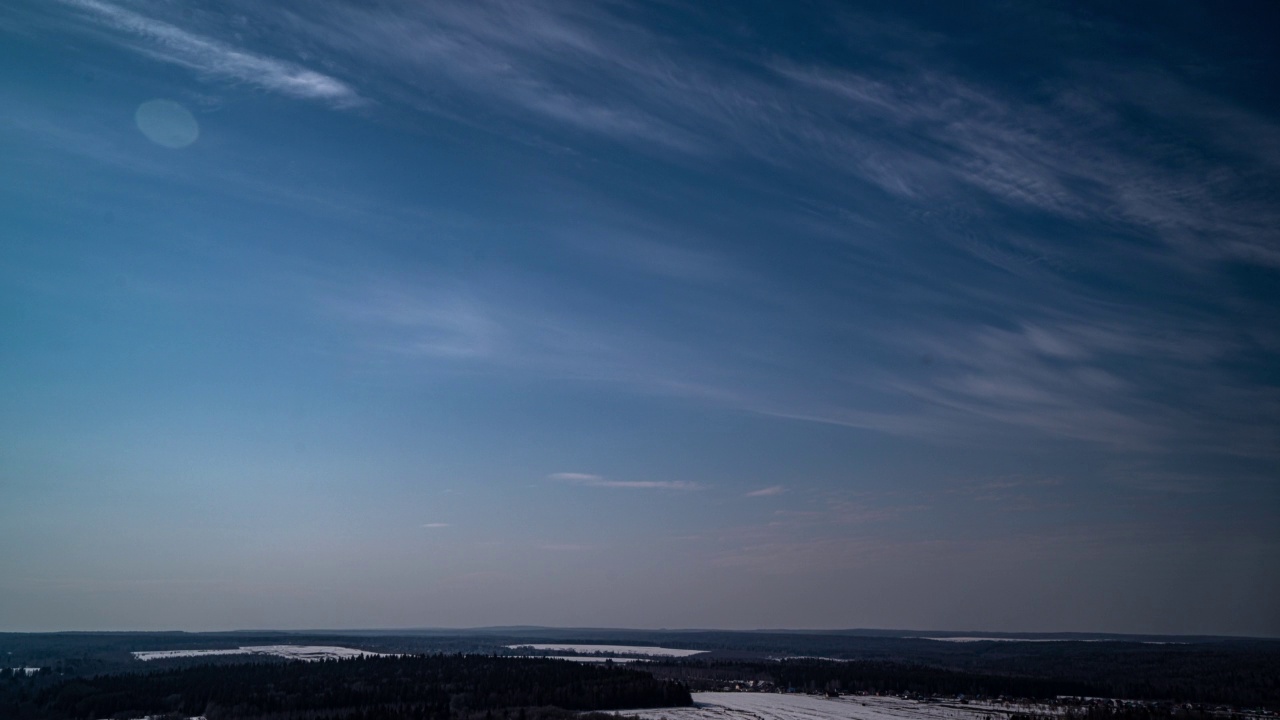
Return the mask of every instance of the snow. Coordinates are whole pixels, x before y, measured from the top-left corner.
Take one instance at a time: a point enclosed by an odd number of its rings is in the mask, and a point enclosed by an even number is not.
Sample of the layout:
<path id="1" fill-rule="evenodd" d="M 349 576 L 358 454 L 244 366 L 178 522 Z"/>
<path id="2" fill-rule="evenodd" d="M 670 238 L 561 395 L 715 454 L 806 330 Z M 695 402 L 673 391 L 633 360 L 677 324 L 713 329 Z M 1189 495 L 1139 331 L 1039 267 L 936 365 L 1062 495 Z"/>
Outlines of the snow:
<path id="1" fill-rule="evenodd" d="M 651 709 L 616 711 L 618 715 L 637 716 L 646 720 L 984 720 L 989 717 L 993 720 L 1006 720 L 1011 713 L 1048 713 L 1048 707 L 993 703 L 977 705 L 962 705 L 953 701 L 923 702 L 888 696 L 844 696 L 837 698 L 800 694 L 737 692 L 705 692 L 692 694 L 696 707 Z"/>
<path id="2" fill-rule="evenodd" d="M 13 674 L 23 673 L 28 676 L 34 675 L 40 672 L 41 668 L 37 667 L 20 667 L 16 668 L 12 668 L 11 670 Z"/>
<path id="3" fill-rule="evenodd" d="M 155 716 L 150 715 L 139 718 L 135 718 L 131 720 L 162 720 L 162 719 L 171 716 Z M 206 720 L 206 716 L 195 716 L 185 719 L 188 720 Z"/>
<path id="4" fill-rule="evenodd" d="M 245 654 L 251 652 L 246 648 L 239 648 L 235 649 L 207 650 L 183 650 L 161 651 L 136 651 L 132 653 L 136 659 L 144 661 L 177 658 Z"/>
<path id="5" fill-rule="evenodd" d="M 961 643 L 978 642 L 1032 642 L 1036 643 L 1053 642 L 1102 642 L 1106 640 L 1092 639 L 1060 638 L 1042 638 L 1036 639 L 1001 637 L 961 636 L 963 637 L 923 637 L 918 639 L 946 642 L 957 642 Z"/>
<path id="6" fill-rule="evenodd" d="M 958 636 L 956 637 L 926 637 L 914 638 L 934 641 L 967 643 L 974 642 L 1016 642 L 1035 643 L 1058 642 L 1125 642 L 1154 645 L 1175 644 L 1184 644 L 1176 641 L 1140 641 L 1098 638 L 1085 639 L 1075 638 L 1040 638 L 1034 639 L 1002 637 Z"/>
<path id="7" fill-rule="evenodd" d="M 524 644 L 506 646 L 512 649 L 524 649 L 529 648 L 540 651 L 569 652 L 588 654 L 594 653 L 615 655 L 661 657 L 685 657 L 706 652 L 701 650 L 675 649 L 660 647 L 582 644 Z"/>
<path id="8" fill-rule="evenodd" d="M 142 661 L 165 659 L 246 654 L 276 656 L 291 659 L 310 661 L 330 659 L 343 659 L 370 656 L 378 656 L 383 654 L 368 651 L 336 646 L 313 646 L 274 645 L 270 646 L 244 646 L 233 649 L 144 651 L 132 652 L 135 658 Z"/>
<path id="9" fill-rule="evenodd" d="M 602 663 L 607 661 L 611 661 L 615 663 L 631 663 L 636 662 L 641 659 L 632 657 L 628 658 L 621 658 L 594 656 L 535 656 L 542 659 L 564 660 L 589 663 Z"/>

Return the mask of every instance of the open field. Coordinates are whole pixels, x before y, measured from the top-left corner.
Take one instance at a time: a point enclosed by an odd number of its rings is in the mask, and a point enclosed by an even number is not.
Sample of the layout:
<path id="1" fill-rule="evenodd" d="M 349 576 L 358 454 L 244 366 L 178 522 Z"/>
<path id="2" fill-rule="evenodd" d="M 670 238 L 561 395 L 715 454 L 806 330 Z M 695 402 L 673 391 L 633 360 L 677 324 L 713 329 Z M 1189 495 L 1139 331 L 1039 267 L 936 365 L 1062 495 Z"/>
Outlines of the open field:
<path id="1" fill-rule="evenodd" d="M 1033 705 L 986 703 L 979 705 L 966 705 L 950 702 L 923 702 L 894 697 L 874 696 L 848 696 L 833 698 L 801 694 L 736 692 L 705 692 L 693 694 L 694 707 L 624 711 L 618 714 L 634 715 L 647 720 L 988 720 L 998 720 L 1014 713 L 1055 714 L 1048 706 Z"/>
<path id="2" fill-rule="evenodd" d="M 967 636 L 948 636 L 946 637 L 922 637 L 918 639 L 942 642 L 966 643 L 983 642 L 1011 642 L 1034 643 L 1067 642 L 1115 642 L 1115 640 L 1104 638 L 1029 638 L 1007 637 Z M 1183 644 L 1178 642 L 1170 641 L 1130 640 L 1126 642 L 1137 642 L 1141 644 Z"/>
<path id="3" fill-rule="evenodd" d="M 642 660 L 642 658 L 628 657 L 612 657 L 590 656 L 564 656 L 548 655 L 546 656 L 528 656 L 531 657 L 537 657 L 554 660 L 562 660 L 585 663 L 602 663 L 606 662 L 621 663 L 634 663 Z"/>
<path id="4" fill-rule="evenodd" d="M 198 657 L 232 655 L 268 655 L 291 659 L 311 661 L 382 655 L 379 653 L 337 646 L 315 646 L 272 645 L 268 646 L 245 646 L 227 649 L 194 649 L 151 651 L 136 651 L 132 653 L 135 658 L 142 661 Z"/>
<path id="5" fill-rule="evenodd" d="M 541 643 L 533 644 L 507 645 L 512 649 L 530 649 L 549 652 L 569 652 L 585 654 L 598 654 L 629 657 L 641 656 L 652 657 L 686 657 L 707 652 L 702 650 L 692 650 L 661 647 L 594 644 L 568 644 Z"/>

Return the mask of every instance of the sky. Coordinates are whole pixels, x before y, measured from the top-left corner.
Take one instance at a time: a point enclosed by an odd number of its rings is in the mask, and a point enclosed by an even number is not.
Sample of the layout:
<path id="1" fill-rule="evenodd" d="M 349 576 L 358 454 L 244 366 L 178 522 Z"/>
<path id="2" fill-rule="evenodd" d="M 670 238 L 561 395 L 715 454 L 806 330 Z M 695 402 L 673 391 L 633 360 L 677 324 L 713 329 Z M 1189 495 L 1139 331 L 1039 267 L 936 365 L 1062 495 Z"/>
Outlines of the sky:
<path id="1" fill-rule="evenodd" d="M 1280 83 L 1280 9 L 1271 2 L 736 2 L 301 0 L 8 0 L 0 23 L 0 630 L 459 627 L 524 624 L 653 628 L 878 628 L 1280 635 Z"/>

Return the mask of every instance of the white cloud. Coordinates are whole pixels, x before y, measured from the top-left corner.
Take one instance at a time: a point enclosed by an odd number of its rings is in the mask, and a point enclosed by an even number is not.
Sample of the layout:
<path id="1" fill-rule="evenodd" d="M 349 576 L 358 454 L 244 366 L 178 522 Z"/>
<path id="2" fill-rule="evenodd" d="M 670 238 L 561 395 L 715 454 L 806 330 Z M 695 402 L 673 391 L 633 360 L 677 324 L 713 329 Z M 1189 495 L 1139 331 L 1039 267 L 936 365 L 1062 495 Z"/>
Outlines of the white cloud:
<path id="1" fill-rule="evenodd" d="M 208 75 L 258 86 L 267 90 L 298 98 L 326 100 L 342 107 L 365 102 L 350 86 L 335 78 L 289 62 L 253 53 L 204 36 L 194 34 L 168 23 L 98 0 L 59 0 L 64 4 L 86 11 L 101 24 L 139 39 L 141 44 L 125 41 L 126 45 L 155 59 L 187 67 Z"/>
<path id="2" fill-rule="evenodd" d="M 561 473 L 553 473 L 548 477 L 551 479 L 568 482 L 579 483 L 589 483 L 603 480 L 602 476 L 591 474 L 563 472 Z"/>
<path id="3" fill-rule="evenodd" d="M 422 525 L 423 528 L 434 529 L 439 529 L 452 527 L 451 523 L 434 522 L 430 523 L 426 523 Z"/>
<path id="4" fill-rule="evenodd" d="M 695 483 L 680 481 L 631 481 L 611 480 L 598 475 L 582 473 L 563 472 L 550 474 L 548 479 L 581 486 L 590 487 L 625 489 L 692 490 L 700 487 Z"/>
<path id="5" fill-rule="evenodd" d="M 787 490 L 784 486 L 776 485 L 749 492 L 744 495 L 747 497 L 764 497 L 780 495 L 786 492 Z"/>

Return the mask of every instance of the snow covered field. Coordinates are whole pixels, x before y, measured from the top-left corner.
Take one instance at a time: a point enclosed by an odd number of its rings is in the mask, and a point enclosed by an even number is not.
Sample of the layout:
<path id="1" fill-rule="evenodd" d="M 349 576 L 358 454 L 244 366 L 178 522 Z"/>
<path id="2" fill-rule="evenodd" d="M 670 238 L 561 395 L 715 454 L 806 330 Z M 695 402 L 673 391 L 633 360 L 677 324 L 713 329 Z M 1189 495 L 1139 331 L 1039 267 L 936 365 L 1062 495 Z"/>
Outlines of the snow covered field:
<path id="1" fill-rule="evenodd" d="M 945 642 L 970 643 L 975 642 L 1008 642 L 1031 643 L 1074 642 L 1125 642 L 1152 645 L 1179 644 L 1185 643 L 1173 641 L 1148 641 L 1120 640 L 1100 638 L 1085 639 L 1071 638 L 1044 638 L 1036 639 L 997 637 L 965 636 L 955 637 L 922 637 L 917 639 Z"/>
<path id="2" fill-rule="evenodd" d="M 244 646 L 233 649 L 144 651 L 132 652 L 135 658 L 142 661 L 147 661 L 164 659 L 244 654 L 271 655 L 285 658 L 311 661 L 327 659 L 343 659 L 347 658 L 382 655 L 380 653 L 335 646 L 307 646 L 274 645 L 270 646 Z"/>
<path id="3" fill-rule="evenodd" d="M 1058 642 L 1107 642 L 1107 640 L 1099 639 L 1053 638 L 1030 639 L 1022 638 L 996 637 L 964 636 L 962 637 L 923 637 L 919 639 L 943 642 L 957 642 L 961 643 L 980 642 L 1012 642 L 1035 643 Z"/>
<path id="4" fill-rule="evenodd" d="M 640 646 L 602 645 L 586 644 L 524 644 L 520 645 L 509 645 L 508 648 L 519 649 L 529 648 L 540 651 L 563 652 L 573 652 L 587 654 L 601 654 L 627 656 L 666 657 L 684 657 L 702 653 L 707 651 Z"/>
<path id="5" fill-rule="evenodd" d="M 611 657 L 589 656 L 557 656 L 551 655 L 543 656 L 530 656 L 542 659 L 551 659 L 590 663 L 602 663 L 607 661 L 611 661 L 615 663 L 630 663 L 637 662 L 641 658 L 627 657 Z"/>
<path id="6" fill-rule="evenodd" d="M 1013 712 L 1049 714 L 1043 706 L 1007 705 L 988 703 L 981 705 L 965 705 L 949 702 L 927 703 L 893 697 L 851 696 L 832 698 L 800 694 L 733 692 L 693 693 L 694 707 L 619 711 L 615 714 L 633 715 L 648 720 L 987 720 L 1001 720 Z"/>

